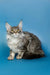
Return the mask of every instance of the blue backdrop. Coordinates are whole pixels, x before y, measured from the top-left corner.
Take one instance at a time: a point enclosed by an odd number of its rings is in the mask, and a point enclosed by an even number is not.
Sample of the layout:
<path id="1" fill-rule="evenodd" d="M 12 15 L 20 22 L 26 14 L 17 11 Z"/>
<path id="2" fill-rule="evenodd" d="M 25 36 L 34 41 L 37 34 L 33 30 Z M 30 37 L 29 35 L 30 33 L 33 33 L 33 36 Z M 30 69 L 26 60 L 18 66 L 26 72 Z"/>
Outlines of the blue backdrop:
<path id="1" fill-rule="evenodd" d="M 8 75 L 10 74 L 15 75 L 13 74 L 22 75 L 34 75 L 32 74 L 37 75 L 37 74 L 40 75 L 50 75 L 50 20 L 49 22 L 50 18 L 50 1 L 46 0 L 0 0 L 0 75 Z M 38 36 L 42 43 L 42 48 L 44 51 L 46 55 L 46 57 L 44 58 L 29 60 L 23 60 L 25 59 L 18 60 L 14 59 L 13 61 L 8 61 L 7 58 L 9 54 L 9 49 L 7 45 L 6 38 L 6 32 L 5 23 L 7 20 L 9 24 L 13 26 L 16 25 L 14 26 L 18 25 L 18 24 L 21 19 L 23 19 L 23 29 L 24 31 L 28 31 L 32 33 L 33 33 Z"/>

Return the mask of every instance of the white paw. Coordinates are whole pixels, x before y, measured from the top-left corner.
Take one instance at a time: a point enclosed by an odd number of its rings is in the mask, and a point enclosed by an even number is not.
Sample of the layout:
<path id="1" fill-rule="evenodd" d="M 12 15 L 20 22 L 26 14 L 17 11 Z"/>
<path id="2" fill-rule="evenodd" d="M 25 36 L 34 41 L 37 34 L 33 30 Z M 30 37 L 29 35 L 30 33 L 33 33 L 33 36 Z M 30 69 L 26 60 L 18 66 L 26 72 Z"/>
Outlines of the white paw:
<path id="1" fill-rule="evenodd" d="M 22 57 L 18 55 L 17 57 L 16 55 L 16 59 L 22 59 Z"/>
<path id="2" fill-rule="evenodd" d="M 10 57 L 9 55 L 8 60 L 13 60 L 15 58 L 11 56 Z"/>

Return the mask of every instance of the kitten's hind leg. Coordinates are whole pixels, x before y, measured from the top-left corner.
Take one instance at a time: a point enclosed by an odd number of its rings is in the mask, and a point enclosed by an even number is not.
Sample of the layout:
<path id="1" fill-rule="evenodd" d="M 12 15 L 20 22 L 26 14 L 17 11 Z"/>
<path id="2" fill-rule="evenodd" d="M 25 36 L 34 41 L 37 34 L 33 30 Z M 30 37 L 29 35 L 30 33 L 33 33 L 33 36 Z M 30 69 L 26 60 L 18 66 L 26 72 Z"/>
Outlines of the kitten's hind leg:
<path id="1" fill-rule="evenodd" d="M 15 54 L 11 49 L 10 51 L 10 57 L 9 55 L 8 60 L 13 60 L 15 56 Z"/>
<path id="2" fill-rule="evenodd" d="M 22 52 L 18 52 L 18 56 L 17 54 L 16 59 L 22 59 L 24 52 L 20 51 Z"/>
<path id="3" fill-rule="evenodd" d="M 41 49 L 42 50 L 38 50 L 33 54 L 40 55 L 40 57 L 44 57 L 45 55 L 43 50 Z"/>

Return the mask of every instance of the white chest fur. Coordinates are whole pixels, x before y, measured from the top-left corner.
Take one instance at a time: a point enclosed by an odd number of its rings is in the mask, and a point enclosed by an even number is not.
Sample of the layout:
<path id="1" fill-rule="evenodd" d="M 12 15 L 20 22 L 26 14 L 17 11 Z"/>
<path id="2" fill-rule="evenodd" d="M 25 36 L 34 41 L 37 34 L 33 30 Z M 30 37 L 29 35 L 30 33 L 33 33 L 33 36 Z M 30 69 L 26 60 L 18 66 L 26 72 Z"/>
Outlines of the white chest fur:
<path id="1" fill-rule="evenodd" d="M 18 52 L 20 50 L 16 47 L 18 47 L 18 45 L 22 45 L 21 39 L 23 37 L 23 35 L 19 36 L 22 37 L 20 38 L 18 37 L 13 37 L 7 34 L 7 41 L 8 45 L 10 48 L 11 49 L 15 52 Z"/>
<path id="2" fill-rule="evenodd" d="M 17 44 L 19 42 L 19 38 L 15 38 L 9 35 L 7 35 L 7 39 L 9 44 Z"/>

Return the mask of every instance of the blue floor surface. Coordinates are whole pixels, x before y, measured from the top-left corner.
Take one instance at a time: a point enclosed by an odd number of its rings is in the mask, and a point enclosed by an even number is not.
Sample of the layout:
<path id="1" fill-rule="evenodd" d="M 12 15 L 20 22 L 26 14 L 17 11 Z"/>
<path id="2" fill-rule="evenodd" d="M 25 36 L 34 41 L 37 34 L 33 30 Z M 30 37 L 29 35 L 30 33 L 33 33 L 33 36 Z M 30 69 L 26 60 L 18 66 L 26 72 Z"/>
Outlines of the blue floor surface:
<path id="1" fill-rule="evenodd" d="M 43 58 L 30 60 L 23 60 L 25 59 L 18 60 L 14 59 L 13 61 L 9 61 L 6 59 L 0 59 L 0 75 L 50 75 L 50 59 L 49 61 L 50 57 L 45 57 Z"/>

